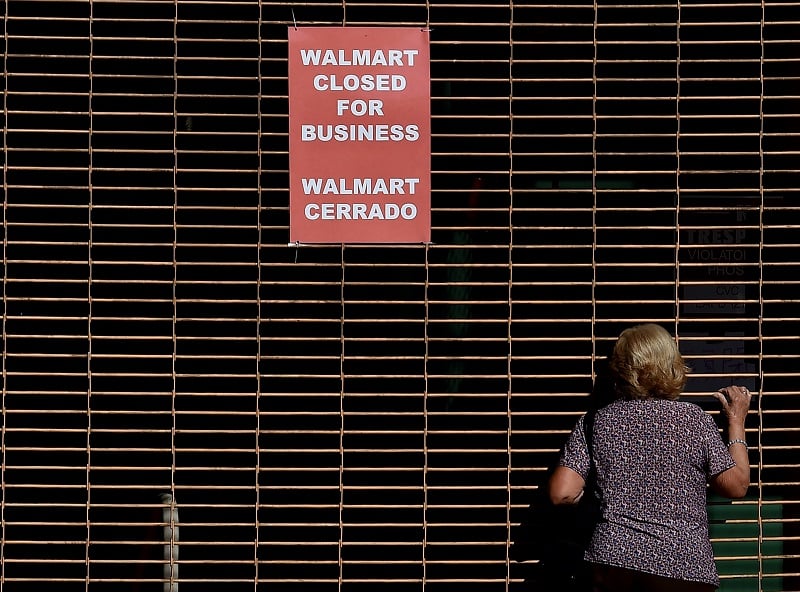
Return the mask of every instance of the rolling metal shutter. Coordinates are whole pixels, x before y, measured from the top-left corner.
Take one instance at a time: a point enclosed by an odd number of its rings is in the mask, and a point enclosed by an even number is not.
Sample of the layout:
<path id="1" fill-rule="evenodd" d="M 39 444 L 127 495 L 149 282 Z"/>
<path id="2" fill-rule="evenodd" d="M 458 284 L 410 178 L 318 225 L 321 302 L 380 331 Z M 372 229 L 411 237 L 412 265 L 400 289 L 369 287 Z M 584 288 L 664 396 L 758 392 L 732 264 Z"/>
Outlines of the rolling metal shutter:
<path id="1" fill-rule="evenodd" d="M 18 0 L 4 3 L 2 532 L 0 589 L 5 590 L 251 590 L 287 591 L 524 590 L 531 566 L 509 560 L 510 537 L 536 484 L 586 405 L 595 365 L 624 326 L 652 320 L 671 328 L 694 369 L 686 398 L 714 410 L 705 395 L 734 379 L 759 391 L 748 426 L 754 480 L 747 500 L 709 502 L 723 590 L 799 590 L 798 552 L 798 253 L 800 221 L 798 82 L 800 2 L 479 2 Z M 311 25 L 424 25 L 431 28 L 433 140 L 433 242 L 429 245 L 288 247 L 287 27 Z"/>

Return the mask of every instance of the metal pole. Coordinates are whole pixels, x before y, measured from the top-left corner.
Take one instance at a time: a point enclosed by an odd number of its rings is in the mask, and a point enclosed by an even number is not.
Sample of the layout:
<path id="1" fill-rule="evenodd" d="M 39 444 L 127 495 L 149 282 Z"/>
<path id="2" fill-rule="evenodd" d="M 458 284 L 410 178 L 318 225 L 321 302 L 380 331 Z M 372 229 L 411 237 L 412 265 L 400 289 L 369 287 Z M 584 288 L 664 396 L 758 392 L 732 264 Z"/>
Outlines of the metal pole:
<path id="1" fill-rule="evenodd" d="M 163 533 L 163 556 L 164 562 L 163 575 L 164 579 L 163 588 L 163 592 L 178 592 L 178 577 L 179 541 L 179 522 L 177 506 L 171 493 L 162 493 L 160 496 L 162 502 L 165 506 L 162 511 Z"/>

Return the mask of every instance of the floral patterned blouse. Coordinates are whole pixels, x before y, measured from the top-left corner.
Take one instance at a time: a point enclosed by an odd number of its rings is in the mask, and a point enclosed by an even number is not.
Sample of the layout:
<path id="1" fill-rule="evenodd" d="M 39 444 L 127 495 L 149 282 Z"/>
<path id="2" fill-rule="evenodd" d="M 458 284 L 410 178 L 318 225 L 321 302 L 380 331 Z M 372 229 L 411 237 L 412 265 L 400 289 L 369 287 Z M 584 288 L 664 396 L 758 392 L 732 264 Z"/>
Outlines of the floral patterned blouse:
<path id="1" fill-rule="evenodd" d="M 591 562 L 627 568 L 671 578 L 720 585 L 709 538 L 706 505 L 706 483 L 709 478 L 735 466 L 713 419 L 698 406 L 690 403 L 658 399 L 640 400 L 624 400 L 620 399 L 597 411 L 595 419 L 593 447 L 597 473 L 597 488 L 602 501 L 602 519 L 596 528 L 585 558 Z M 578 422 L 563 449 L 560 463 L 587 478 L 590 467 L 587 446 L 583 432 L 584 415 Z"/>

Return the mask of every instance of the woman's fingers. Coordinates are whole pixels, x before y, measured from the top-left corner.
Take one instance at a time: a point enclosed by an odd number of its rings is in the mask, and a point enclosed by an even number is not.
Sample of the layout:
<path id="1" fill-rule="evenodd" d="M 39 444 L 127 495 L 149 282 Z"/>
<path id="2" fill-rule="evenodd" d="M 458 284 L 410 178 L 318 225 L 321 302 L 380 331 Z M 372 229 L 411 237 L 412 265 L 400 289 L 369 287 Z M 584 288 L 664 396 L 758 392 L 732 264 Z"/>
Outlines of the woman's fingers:
<path id="1" fill-rule="evenodd" d="M 746 415 L 750 405 L 751 395 L 748 388 L 743 386 L 731 386 L 721 389 L 715 395 L 722 405 L 723 409 L 730 419 L 737 418 L 742 418 Z"/>

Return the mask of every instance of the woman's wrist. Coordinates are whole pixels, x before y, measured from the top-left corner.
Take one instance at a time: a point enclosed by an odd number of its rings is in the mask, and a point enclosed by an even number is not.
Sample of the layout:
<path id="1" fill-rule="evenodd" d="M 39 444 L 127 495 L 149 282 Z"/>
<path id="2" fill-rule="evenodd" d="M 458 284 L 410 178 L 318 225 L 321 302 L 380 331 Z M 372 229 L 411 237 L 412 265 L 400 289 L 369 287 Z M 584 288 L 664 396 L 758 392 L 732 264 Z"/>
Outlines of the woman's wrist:
<path id="1" fill-rule="evenodd" d="M 744 418 L 728 417 L 728 432 L 735 431 L 739 431 L 744 434 L 745 428 L 745 422 Z"/>
<path id="2" fill-rule="evenodd" d="M 738 422 L 729 425 L 726 431 L 725 435 L 728 439 L 725 441 L 742 440 L 746 440 L 746 431 L 743 422 Z"/>

